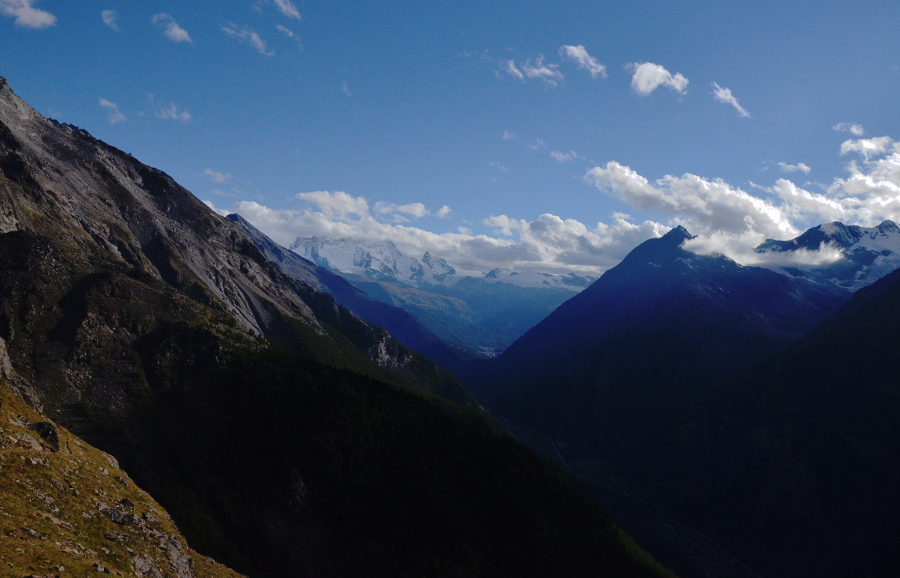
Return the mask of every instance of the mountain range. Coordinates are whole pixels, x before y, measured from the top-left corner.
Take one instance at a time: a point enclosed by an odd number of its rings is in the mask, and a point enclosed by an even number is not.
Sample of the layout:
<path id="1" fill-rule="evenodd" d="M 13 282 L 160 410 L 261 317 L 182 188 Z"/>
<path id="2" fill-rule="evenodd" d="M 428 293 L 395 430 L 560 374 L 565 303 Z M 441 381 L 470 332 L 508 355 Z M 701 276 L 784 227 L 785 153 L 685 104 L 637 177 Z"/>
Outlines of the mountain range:
<path id="1" fill-rule="evenodd" d="M 293 252 L 319 265 L 338 273 L 371 297 L 409 312 L 414 318 L 466 358 L 489 358 L 495 356 L 561 304 L 593 282 L 596 278 L 569 273 L 565 275 L 540 272 L 496 269 L 486 272 L 459 269 L 427 252 L 420 259 L 404 254 L 391 242 L 300 237 L 290 246 Z"/>
<path id="2" fill-rule="evenodd" d="M 811 228 L 797 238 L 785 241 L 767 240 L 755 249 L 760 254 L 790 254 L 800 252 L 820 252 L 824 249 L 832 251 L 841 258 L 815 266 L 789 265 L 775 269 L 787 275 L 804 278 L 822 283 L 830 283 L 855 291 L 872 283 L 900 267 L 900 228 L 893 221 L 887 220 L 875 227 L 867 228 L 835 222 L 821 225 Z"/>
<path id="3" fill-rule="evenodd" d="M 571 484 L 507 435 L 450 375 L 315 288 L 325 274 L 300 262 L 292 273 L 264 254 L 239 223 L 221 218 L 168 176 L 77 128 L 42 117 L 0 80 L 0 386 L 16 397 L 3 397 L 4 437 L 0 458 L 14 483 L 1 486 L 3 512 L 11 528 L 0 543 L 0 557 L 15 575 L 56 575 L 68 568 L 123 574 L 193 576 L 234 575 L 190 548 L 251 576 L 591 575 L 670 576 Z"/>

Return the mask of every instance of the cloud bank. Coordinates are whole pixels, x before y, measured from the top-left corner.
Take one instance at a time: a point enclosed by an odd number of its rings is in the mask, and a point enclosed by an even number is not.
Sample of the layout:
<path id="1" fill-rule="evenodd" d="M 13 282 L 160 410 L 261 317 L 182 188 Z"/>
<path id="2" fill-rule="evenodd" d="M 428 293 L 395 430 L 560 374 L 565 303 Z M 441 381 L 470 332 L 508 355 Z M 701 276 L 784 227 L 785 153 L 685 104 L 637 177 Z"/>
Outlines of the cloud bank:
<path id="1" fill-rule="evenodd" d="M 817 192 L 805 189 L 787 179 L 779 178 L 771 188 L 759 187 L 765 196 L 755 196 L 720 179 L 707 179 L 688 173 L 679 177 L 667 175 L 652 182 L 630 168 L 614 161 L 588 171 L 584 179 L 602 191 L 637 208 L 660 213 L 668 219 L 667 225 L 683 225 L 699 237 L 685 246 L 698 253 L 722 253 L 744 264 L 782 265 L 786 258 L 797 264 L 823 264 L 841 258 L 836 249 L 825 247 L 817 252 L 788 255 L 758 255 L 751 250 L 766 238 L 787 239 L 795 237 L 808 227 L 834 221 L 870 227 L 888 219 L 900 222 L 900 144 L 887 137 L 844 141 L 840 149 L 842 155 L 856 153 L 861 159 L 853 160 L 845 167 L 850 176 L 835 179 L 830 185 Z M 791 165 L 780 163 L 782 170 L 808 172 L 809 167 L 802 163 Z"/>
<path id="2" fill-rule="evenodd" d="M 592 227 L 575 220 L 545 214 L 532 221 L 500 215 L 487 218 L 483 222 L 494 234 L 473 235 L 466 227 L 457 227 L 458 233 L 436 233 L 394 221 L 397 215 L 417 219 L 430 215 L 448 219 L 453 211 L 445 205 L 433 212 L 420 203 L 404 205 L 376 202 L 371 209 L 367 199 L 342 192 L 318 191 L 298 194 L 296 198 L 308 204 L 308 208 L 297 210 L 274 210 L 252 201 L 241 201 L 230 207 L 227 212 L 237 212 L 281 244 L 287 246 L 300 236 L 316 236 L 370 240 L 391 240 L 404 252 L 418 256 L 428 251 L 466 269 L 486 271 L 499 267 L 511 267 L 561 273 L 573 271 L 598 274 L 619 262 L 632 248 L 644 240 L 664 234 L 669 227 L 649 221 L 639 224 L 628 221 L 626 215 L 615 215 L 612 224 L 599 223 Z"/>
<path id="3" fill-rule="evenodd" d="M 639 222 L 624 214 L 614 213 L 609 222 L 592 225 L 546 213 L 530 221 L 499 214 L 482 220 L 489 234 L 472 234 L 471 223 L 455 227 L 455 233 L 433 233 L 412 222 L 428 218 L 450 218 L 452 212 L 447 205 L 433 211 L 420 202 L 400 205 L 382 201 L 374 202 L 342 192 L 316 191 L 295 195 L 305 208 L 278 211 L 250 201 L 240 201 L 227 210 L 241 215 L 283 245 L 289 245 L 300 235 L 380 241 L 391 240 L 403 251 L 417 256 L 429 251 L 465 269 L 487 271 L 500 266 L 551 272 L 577 271 L 597 275 L 618 263 L 625 255 L 644 240 L 660 236 L 678 224 L 698 236 L 684 247 L 699 254 L 722 253 L 745 265 L 780 266 L 819 266 L 843 258 L 838 248 L 825 246 L 816 251 L 757 254 L 752 249 L 767 238 L 791 239 L 807 228 L 833 220 L 870 227 L 887 219 L 900 221 L 900 144 L 887 137 L 846 141 L 840 147 L 841 154 L 858 156 L 846 165 L 847 175 L 815 190 L 806 189 L 786 178 L 778 178 L 771 187 L 753 185 L 754 195 L 721 179 L 711 179 L 687 173 L 680 176 L 666 175 L 653 181 L 615 160 L 587 171 L 584 180 L 601 192 L 657 217 Z M 784 171 L 806 173 L 807 164 L 779 164 Z"/>

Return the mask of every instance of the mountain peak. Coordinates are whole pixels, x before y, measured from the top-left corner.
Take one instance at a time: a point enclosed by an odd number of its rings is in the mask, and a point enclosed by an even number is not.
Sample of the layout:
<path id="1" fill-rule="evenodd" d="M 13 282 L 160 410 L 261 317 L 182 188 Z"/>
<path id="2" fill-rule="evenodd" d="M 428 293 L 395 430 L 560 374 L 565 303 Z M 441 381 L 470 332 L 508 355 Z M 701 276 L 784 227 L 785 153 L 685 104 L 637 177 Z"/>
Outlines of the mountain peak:
<path id="1" fill-rule="evenodd" d="M 673 243 L 677 242 L 679 246 L 683 241 L 695 238 L 695 236 L 691 235 L 685 227 L 679 225 L 668 232 L 661 238 Z"/>

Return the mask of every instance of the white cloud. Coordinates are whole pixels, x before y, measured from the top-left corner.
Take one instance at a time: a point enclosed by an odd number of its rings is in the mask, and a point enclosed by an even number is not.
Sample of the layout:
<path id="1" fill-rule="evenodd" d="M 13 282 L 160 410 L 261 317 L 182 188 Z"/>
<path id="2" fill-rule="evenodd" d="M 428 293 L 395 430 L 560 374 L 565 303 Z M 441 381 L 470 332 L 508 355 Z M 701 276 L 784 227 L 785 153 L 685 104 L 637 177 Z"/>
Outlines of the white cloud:
<path id="1" fill-rule="evenodd" d="M 298 35 L 288 28 L 280 24 L 276 25 L 276 29 L 291 38 L 299 41 Z"/>
<path id="2" fill-rule="evenodd" d="M 558 70 L 559 64 L 546 64 L 543 55 L 540 55 L 533 60 L 529 59 L 526 63 L 522 65 L 522 69 L 526 77 L 541 80 L 548 86 L 555 88 L 560 81 L 564 80 L 564 76 Z"/>
<path id="3" fill-rule="evenodd" d="M 519 136 L 515 134 L 505 130 L 504 131 L 501 137 L 504 140 L 519 140 Z"/>
<path id="4" fill-rule="evenodd" d="M 328 217 L 342 221 L 346 221 L 353 216 L 361 217 L 368 216 L 369 207 L 365 197 L 354 197 L 344 192 L 316 191 L 296 194 L 296 198 L 317 207 L 321 213 Z"/>
<path id="5" fill-rule="evenodd" d="M 730 89 L 724 87 L 720 87 L 717 83 L 713 82 L 712 85 L 714 88 L 714 96 L 716 101 L 733 106 L 740 116 L 744 118 L 750 118 L 750 113 L 742 107 L 732 93 Z"/>
<path id="6" fill-rule="evenodd" d="M 232 175 L 222 172 L 218 172 L 208 168 L 203 171 L 203 174 L 209 178 L 212 182 L 219 183 L 227 183 L 232 179 Z"/>
<path id="7" fill-rule="evenodd" d="M 296 6 L 289 0 L 272 0 L 282 14 L 288 17 L 297 19 L 301 19 L 301 15 L 298 10 Z"/>
<path id="8" fill-rule="evenodd" d="M 345 94 L 349 97 L 353 96 L 348 86 L 348 84 L 346 80 L 344 80 L 342 84 L 342 89 Z"/>
<path id="9" fill-rule="evenodd" d="M 340 193 L 317 192 L 314 203 L 319 210 L 273 210 L 250 200 L 237 203 L 229 210 L 238 213 L 282 245 L 290 245 L 298 236 L 314 236 L 371 240 L 392 240 L 400 250 L 413 255 L 420 255 L 427 251 L 445 258 L 451 263 L 463 269 L 487 271 L 499 267 L 514 267 L 551 272 L 579 271 L 592 274 L 598 274 L 614 265 L 635 246 L 644 240 L 664 234 L 669 227 L 648 221 L 638 225 L 619 218 L 610 224 L 599 223 L 592 228 L 577 221 L 546 214 L 530 222 L 501 215 L 485 219 L 483 224 L 497 230 L 503 236 L 475 235 L 465 227 L 458 228 L 456 233 L 437 234 L 416 227 L 380 221 L 368 212 L 368 202 L 363 198 Z"/>
<path id="10" fill-rule="evenodd" d="M 171 15 L 164 13 L 158 13 L 152 17 L 151 22 L 164 28 L 164 35 L 174 42 L 185 42 L 192 43 L 193 41 L 187 31 L 180 27 Z"/>
<path id="11" fill-rule="evenodd" d="M 888 152 L 892 146 L 894 141 L 890 137 L 884 136 L 870 139 L 848 140 L 842 143 L 840 151 L 842 156 L 854 152 L 861 154 L 867 162 L 872 156 L 880 156 Z"/>
<path id="12" fill-rule="evenodd" d="M 631 85 L 633 90 L 641 96 L 646 96 L 650 94 L 660 86 L 665 86 L 681 94 L 685 94 L 689 81 L 682 74 L 678 73 L 673 76 L 668 70 L 661 66 L 650 62 L 643 63 L 631 63 L 625 68 L 633 73 Z"/>
<path id="13" fill-rule="evenodd" d="M 267 56 L 271 56 L 275 54 L 274 50 L 269 50 L 266 43 L 257 33 L 246 27 L 239 27 L 235 24 L 230 22 L 221 28 L 223 32 L 230 36 L 246 42 L 257 51 L 262 54 Z"/>
<path id="14" fill-rule="evenodd" d="M 117 24 L 118 14 L 115 10 L 103 10 L 101 13 L 102 20 L 106 26 L 116 31 L 121 31 Z"/>
<path id="15" fill-rule="evenodd" d="M 436 212 L 436 216 L 440 218 L 449 218 L 453 211 L 452 211 L 448 205 L 444 205 Z"/>
<path id="16" fill-rule="evenodd" d="M 5 16 L 14 17 L 16 25 L 28 28 L 39 29 L 55 26 L 57 22 L 57 18 L 52 14 L 46 11 L 34 8 L 33 5 L 38 0 L 0 0 L 0 10 Z"/>
<path id="17" fill-rule="evenodd" d="M 549 155 L 560 163 L 570 162 L 576 159 L 581 158 L 575 151 L 571 151 L 568 153 L 564 153 L 560 151 L 551 151 Z"/>
<path id="18" fill-rule="evenodd" d="M 107 109 L 108 111 L 108 117 L 110 124 L 116 124 L 124 122 L 127 120 L 126 116 L 121 112 L 116 104 L 103 98 L 99 98 L 99 105 Z"/>
<path id="19" fill-rule="evenodd" d="M 673 224 L 683 224 L 694 234 L 710 234 L 719 230 L 734 235 L 767 236 L 781 238 L 798 232 L 782 210 L 770 202 L 756 197 L 719 179 L 709 180 L 688 173 L 680 177 L 666 176 L 652 183 L 628 167 L 611 160 L 604 168 L 596 167 L 587 172 L 585 179 L 591 184 L 636 208 L 661 212 L 672 219 Z"/>
<path id="20" fill-rule="evenodd" d="M 588 171 L 586 180 L 606 192 L 638 209 L 657 211 L 669 217 L 668 225 L 682 224 L 700 237 L 685 245 L 693 251 L 702 253 L 720 252 L 744 264 L 782 266 L 789 259 L 795 264 L 815 265 L 833 262 L 841 257 L 834 247 L 823 247 L 817 251 L 789 256 L 758 256 L 751 249 L 767 238 L 785 239 L 794 237 L 806 228 L 826 222 L 839 221 L 849 225 L 873 226 L 885 220 L 900 221 L 900 145 L 887 136 L 842 143 L 841 154 L 857 153 L 861 158 L 847 164 L 848 177 L 835 179 L 822 193 L 809 191 L 784 178 L 778 179 L 771 188 L 752 183 L 753 188 L 760 190 L 763 197 L 754 196 L 719 179 L 711 180 L 688 174 L 679 177 L 667 176 L 651 182 L 628 167 L 612 162 Z M 779 164 L 805 173 L 804 164 L 790 165 Z"/>
<path id="21" fill-rule="evenodd" d="M 862 136 L 866 133 L 862 125 L 853 123 L 838 123 L 831 128 L 835 131 L 842 132 L 848 132 L 856 136 Z"/>
<path id="22" fill-rule="evenodd" d="M 185 123 L 191 120 L 192 116 L 188 111 L 182 109 L 174 103 L 170 103 L 166 106 L 159 102 L 155 117 L 166 120 L 177 120 Z M 155 100 L 151 96 L 151 101 L 155 103 Z"/>
<path id="23" fill-rule="evenodd" d="M 811 171 L 811 168 L 809 166 L 802 162 L 795 165 L 788 164 L 784 162 L 779 162 L 778 164 L 782 172 L 802 172 L 808 175 Z"/>
<path id="24" fill-rule="evenodd" d="M 586 69 L 593 78 L 599 77 L 603 78 L 607 78 L 606 67 L 600 63 L 592 56 L 590 56 L 583 45 L 574 46 L 568 45 L 564 45 L 559 48 L 559 53 L 562 58 L 573 60 L 577 63 L 579 69 Z"/>
<path id="25" fill-rule="evenodd" d="M 521 70 L 519 70 L 513 60 L 506 60 L 501 62 L 501 70 L 519 80 L 524 80 L 525 77 Z"/>
<path id="26" fill-rule="evenodd" d="M 495 168 L 501 172 L 506 173 L 507 173 L 511 170 L 509 168 L 497 162 L 488 162 L 489 166 Z"/>
<path id="27" fill-rule="evenodd" d="M 379 201 L 374 206 L 374 210 L 380 214 L 391 218 L 395 222 L 407 222 L 410 220 L 407 216 L 417 219 L 429 215 L 430 211 L 421 203 L 412 203 L 404 205 L 399 205 Z"/>

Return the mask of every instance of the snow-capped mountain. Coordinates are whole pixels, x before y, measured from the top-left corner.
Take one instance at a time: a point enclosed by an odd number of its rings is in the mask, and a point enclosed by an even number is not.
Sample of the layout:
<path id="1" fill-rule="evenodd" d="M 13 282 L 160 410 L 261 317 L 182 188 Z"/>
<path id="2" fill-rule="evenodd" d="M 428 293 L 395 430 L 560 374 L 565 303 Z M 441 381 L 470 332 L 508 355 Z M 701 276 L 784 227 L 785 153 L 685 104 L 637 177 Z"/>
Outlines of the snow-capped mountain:
<path id="1" fill-rule="evenodd" d="M 780 267 L 778 271 L 794 277 L 802 277 L 819 282 L 829 282 L 850 290 L 855 291 L 872 283 L 900 267 L 900 227 L 890 219 L 875 227 L 868 228 L 836 222 L 824 224 L 810 229 L 797 238 L 785 241 L 767 240 L 755 249 L 760 253 L 781 253 L 801 251 L 813 252 L 828 249 L 840 251 L 844 256 L 835 262 L 819 266 L 805 266 L 799 265 Z"/>
<path id="2" fill-rule="evenodd" d="M 466 277 L 481 279 L 489 283 L 506 283 L 522 287 L 541 288 L 561 288 L 579 292 L 597 279 L 589 276 L 552 274 L 527 270 L 495 269 L 486 273 L 481 271 L 464 269 L 450 264 L 443 258 L 434 256 L 428 252 L 418 259 L 401 252 L 392 241 L 364 241 L 348 239 L 330 239 L 318 237 L 298 237 L 290 247 L 292 251 L 320 266 L 326 267 L 344 274 L 360 275 L 376 281 L 393 280 L 414 287 L 433 285 L 451 285 Z"/>

